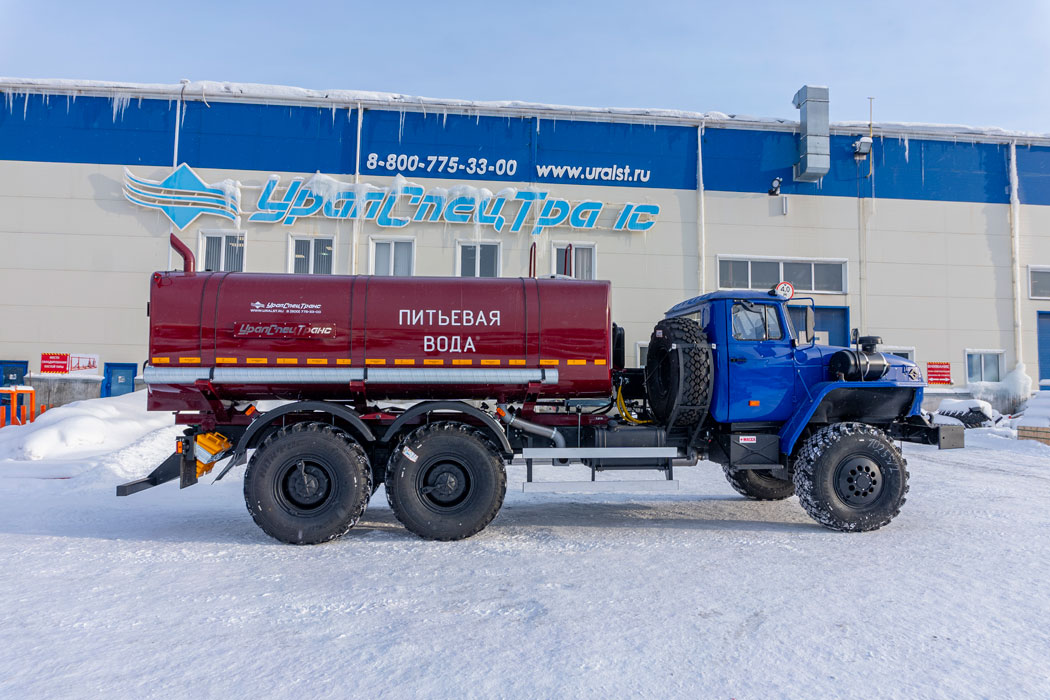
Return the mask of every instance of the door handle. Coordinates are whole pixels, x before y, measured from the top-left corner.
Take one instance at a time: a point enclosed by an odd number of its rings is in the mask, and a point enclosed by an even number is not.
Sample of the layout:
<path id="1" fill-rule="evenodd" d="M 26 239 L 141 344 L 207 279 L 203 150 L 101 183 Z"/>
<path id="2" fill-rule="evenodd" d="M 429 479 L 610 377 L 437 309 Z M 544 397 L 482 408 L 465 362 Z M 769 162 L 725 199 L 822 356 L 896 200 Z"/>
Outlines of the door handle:
<path id="1" fill-rule="evenodd" d="M 742 357 L 731 357 L 728 361 L 735 363 L 743 363 L 747 361 L 746 358 Z"/>

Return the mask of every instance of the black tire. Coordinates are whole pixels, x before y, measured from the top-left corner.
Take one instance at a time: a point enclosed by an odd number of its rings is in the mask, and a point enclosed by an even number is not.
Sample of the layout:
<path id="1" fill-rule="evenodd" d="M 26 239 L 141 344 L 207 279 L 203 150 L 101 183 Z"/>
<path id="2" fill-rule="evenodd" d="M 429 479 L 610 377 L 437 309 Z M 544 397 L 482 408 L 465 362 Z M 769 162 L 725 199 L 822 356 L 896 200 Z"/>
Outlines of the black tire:
<path id="1" fill-rule="evenodd" d="M 794 486 L 801 505 L 812 518 L 828 528 L 840 531 L 871 531 L 886 525 L 899 514 L 909 488 L 906 459 L 883 431 L 863 423 L 845 422 L 824 427 L 806 440 L 794 463 Z"/>
<path id="2" fill-rule="evenodd" d="M 274 539 L 291 544 L 314 544 L 331 540 L 346 534 L 359 520 L 372 493 L 371 470 L 367 456 L 361 446 L 344 433 L 327 424 L 304 422 L 282 428 L 268 436 L 254 453 L 245 474 L 244 491 L 246 505 L 257 525 Z"/>
<path id="3" fill-rule="evenodd" d="M 426 539 L 446 541 L 463 539 L 479 532 L 493 520 L 502 505 L 506 490 L 506 475 L 503 460 L 496 448 L 481 431 L 458 422 L 436 422 L 418 428 L 405 436 L 391 455 L 387 468 L 385 483 L 388 501 L 397 519 L 410 531 Z"/>
<path id="4" fill-rule="evenodd" d="M 674 427 L 693 427 L 706 418 L 711 397 L 712 367 L 711 351 L 706 336 L 695 321 L 685 318 L 664 319 L 655 325 L 649 344 L 645 372 L 645 383 L 650 409 L 659 422 L 666 424 L 671 418 L 677 406 L 692 406 L 695 408 L 679 409 L 674 418 Z M 679 392 L 680 376 L 682 390 Z M 683 348 L 680 355 L 678 347 Z"/>
<path id="5" fill-rule="evenodd" d="M 794 484 L 790 481 L 776 478 L 770 475 L 768 470 L 731 470 L 725 466 L 723 468 L 727 481 L 737 492 L 746 497 L 755 500 L 768 501 L 785 499 L 794 494 Z"/>

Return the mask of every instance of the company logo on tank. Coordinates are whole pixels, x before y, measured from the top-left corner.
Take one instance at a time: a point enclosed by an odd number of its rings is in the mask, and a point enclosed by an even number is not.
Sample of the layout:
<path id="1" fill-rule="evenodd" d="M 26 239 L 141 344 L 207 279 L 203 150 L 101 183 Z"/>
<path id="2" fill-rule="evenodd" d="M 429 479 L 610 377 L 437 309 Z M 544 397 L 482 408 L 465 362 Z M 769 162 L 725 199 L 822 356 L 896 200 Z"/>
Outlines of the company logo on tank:
<path id="1" fill-rule="evenodd" d="M 292 225 L 299 219 L 316 216 L 333 219 L 373 221 L 380 227 L 401 228 L 413 223 L 471 224 L 491 227 L 498 233 L 517 233 L 525 231 L 537 236 L 546 228 L 564 226 L 585 230 L 597 229 L 599 219 L 607 207 L 618 208 L 611 230 L 639 232 L 650 230 L 660 212 L 660 205 L 648 203 L 609 204 L 595 200 L 571 201 L 552 196 L 550 192 L 507 188 L 494 194 L 486 189 L 463 185 L 449 189 L 437 187 L 428 189 L 398 176 L 391 187 L 346 183 L 318 173 L 307 180 L 297 177 L 282 185 L 280 175 L 271 175 L 256 201 L 256 211 L 248 213 L 241 208 L 241 183 L 229 180 L 208 185 L 185 163 L 162 181 L 152 181 L 137 177 L 125 168 L 124 196 L 135 205 L 161 210 L 178 229 L 183 230 L 201 215 L 213 215 L 228 219 L 238 219 L 246 213 L 250 222 Z"/>

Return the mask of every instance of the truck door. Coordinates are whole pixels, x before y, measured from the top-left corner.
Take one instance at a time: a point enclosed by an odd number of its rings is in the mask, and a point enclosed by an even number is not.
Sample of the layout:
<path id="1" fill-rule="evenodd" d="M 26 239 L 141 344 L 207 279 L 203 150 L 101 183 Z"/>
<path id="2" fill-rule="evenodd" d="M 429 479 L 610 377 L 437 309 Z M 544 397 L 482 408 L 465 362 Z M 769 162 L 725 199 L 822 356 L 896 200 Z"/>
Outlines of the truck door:
<path id="1" fill-rule="evenodd" d="M 781 310 L 781 304 L 738 300 L 733 302 L 729 320 L 728 339 L 728 366 L 729 422 L 782 421 L 790 417 L 793 407 L 794 368 L 793 351 Z"/>

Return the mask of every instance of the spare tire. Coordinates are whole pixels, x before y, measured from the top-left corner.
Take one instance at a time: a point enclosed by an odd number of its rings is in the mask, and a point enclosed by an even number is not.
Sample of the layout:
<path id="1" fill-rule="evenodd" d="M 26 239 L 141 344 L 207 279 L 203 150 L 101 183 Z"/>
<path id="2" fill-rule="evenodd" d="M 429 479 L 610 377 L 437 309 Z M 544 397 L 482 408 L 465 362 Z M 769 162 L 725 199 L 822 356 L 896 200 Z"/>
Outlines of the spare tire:
<path id="1" fill-rule="evenodd" d="M 707 414 L 711 396 L 712 370 L 711 350 L 705 335 L 697 323 L 689 318 L 670 318 L 657 323 L 650 339 L 645 370 L 645 386 L 651 411 L 660 422 L 666 424 L 673 419 L 674 424 L 667 427 L 692 427 L 703 421 Z"/>

